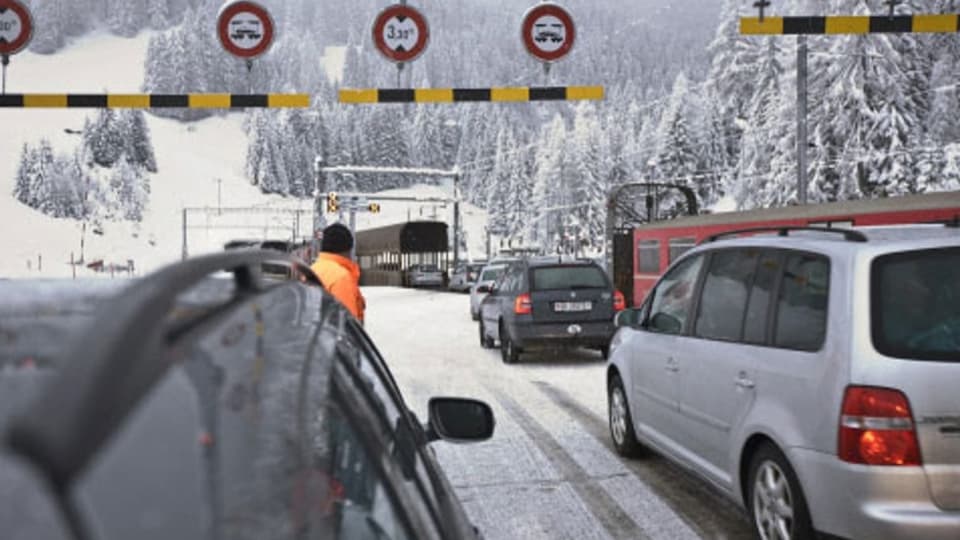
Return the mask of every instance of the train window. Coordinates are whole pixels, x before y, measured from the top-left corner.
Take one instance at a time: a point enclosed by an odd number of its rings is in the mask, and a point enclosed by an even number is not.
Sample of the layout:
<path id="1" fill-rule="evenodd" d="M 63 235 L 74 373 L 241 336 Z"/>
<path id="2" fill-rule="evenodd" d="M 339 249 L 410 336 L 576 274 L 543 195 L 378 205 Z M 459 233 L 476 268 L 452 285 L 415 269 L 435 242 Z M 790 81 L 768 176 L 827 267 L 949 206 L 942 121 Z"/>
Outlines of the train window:
<path id="1" fill-rule="evenodd" d="M 639 273 L 660 274 L 660 242 L 657 240 L 641 240 L 638 244 L 638 257 L 639 261 L 638 268 Z"/>
<path id="2" fill-rule="evenodd" d="M 685 253 L 696 246 L 696 239 L 692 237 L 686 238 L 674 238 L 669 241 L 669 264 L 675 261 Z"/>

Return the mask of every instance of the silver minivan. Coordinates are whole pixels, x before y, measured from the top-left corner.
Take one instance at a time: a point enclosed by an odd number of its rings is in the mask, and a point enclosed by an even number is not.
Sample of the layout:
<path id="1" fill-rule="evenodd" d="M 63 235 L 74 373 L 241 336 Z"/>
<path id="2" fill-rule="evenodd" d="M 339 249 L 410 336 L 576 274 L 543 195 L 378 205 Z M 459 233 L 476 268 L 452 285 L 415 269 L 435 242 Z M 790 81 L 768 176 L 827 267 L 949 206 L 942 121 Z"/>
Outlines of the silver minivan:
<path id="1" fill-rule="evenodd" d="M 960 539 L 960 232 L 955 223 L 851 230 L 780 228 L 777 235 L 709 239 L 674 263 L 640 308 L 619 314 L 607 375 L 610 431 L 615 447 L 623 455 L 638 455 L 651 448 L 688 468 L 744 507 L 761 539 L 804 539 L 818 536 L 875 539 Z"/>

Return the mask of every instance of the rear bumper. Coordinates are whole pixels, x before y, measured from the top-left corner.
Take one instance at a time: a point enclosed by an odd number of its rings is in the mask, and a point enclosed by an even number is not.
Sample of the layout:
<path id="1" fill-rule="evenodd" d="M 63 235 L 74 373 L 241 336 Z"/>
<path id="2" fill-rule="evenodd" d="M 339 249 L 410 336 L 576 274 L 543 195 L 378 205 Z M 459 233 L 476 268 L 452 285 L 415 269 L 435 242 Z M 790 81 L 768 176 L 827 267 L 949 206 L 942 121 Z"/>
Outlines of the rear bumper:
<path id="1" fill-rule="evenodd" d="M 519 323 L 515 324 L 511 336 L 515 344 L 522 349 L 530 349 L 556 347 L 583 347 L 596 348 L 608 346 L 616 330 L 613 322 L 571 322 L 569 323 L 551 323 L 547 324 Z"/>
<path id="2" fill-rule="evenodd" d="M 872 467 L 841 462 L 836 456 L 808 450 L 793 449 L 790 453 L 804 490 L 815 528 L 819 531 L 843 538 L 871 538 L 925 540 L 957 540 L 960 529 L 960 511 L 944 511 L 933 502 L 924 469 L 917 467 Z"/>

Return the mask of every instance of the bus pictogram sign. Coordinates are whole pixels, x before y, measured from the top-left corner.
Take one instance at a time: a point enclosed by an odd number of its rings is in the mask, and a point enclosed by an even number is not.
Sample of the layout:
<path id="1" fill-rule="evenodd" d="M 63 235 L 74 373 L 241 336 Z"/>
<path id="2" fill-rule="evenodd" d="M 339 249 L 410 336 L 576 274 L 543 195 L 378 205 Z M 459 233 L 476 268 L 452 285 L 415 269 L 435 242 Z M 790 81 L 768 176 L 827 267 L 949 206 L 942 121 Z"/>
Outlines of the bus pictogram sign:
<path id="1" fill-rule="evenodd" d="M 572 16 L 561 6 L 550 3 L 542 3 L 530 9 L 525 16 L 522 25 L 522 38 L 525 46 L 529 53 L 538 59 L 545 62 L 554 62 L 568 55 L 573 48 L 576 38 L 576 29 Z"/>
<path id="2" fill-rule="evenodd" d="M 249 1 L 239 1 L 225 5 L 221 10 L 218 20 L 218 35 L 222 45 L 226 51 L 238 57 L 249 60 L 260 56 L 269 50 L 274 39 L 275 31 L 273 20 L 268 11 L 257 3 Z"/>

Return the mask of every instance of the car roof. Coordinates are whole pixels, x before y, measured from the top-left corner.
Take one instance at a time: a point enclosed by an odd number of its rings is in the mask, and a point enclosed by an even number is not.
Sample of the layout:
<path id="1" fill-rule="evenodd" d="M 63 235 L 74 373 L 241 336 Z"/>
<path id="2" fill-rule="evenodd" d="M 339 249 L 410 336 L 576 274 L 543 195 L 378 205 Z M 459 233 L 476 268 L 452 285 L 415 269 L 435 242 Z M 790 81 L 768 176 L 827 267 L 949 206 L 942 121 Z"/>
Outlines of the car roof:
<path id="1" fill-rule="evenodd" d="M 716 248 L 741 247 L 759 247 L 780 248 L 816 252 L 834 256 L 850 256 L 860 253 L 878 254 L 941 246 L 960 246 L 960 228 L 938 224 L 908 224 L 910 225 L 857 227 L 851 229 L 837 228 L 832 232 L 824 232 L 817 230 L 802 230 L 790 231 L 788 235 L 782 236 L 774 232 L 757 234 L 749 237 L 728 237 L 714 241 L 703 242 L 688 253 L 692 254 Z M 863 237 L 860 241 L 845 237 L 844 232 L 852 232 Z"/>

